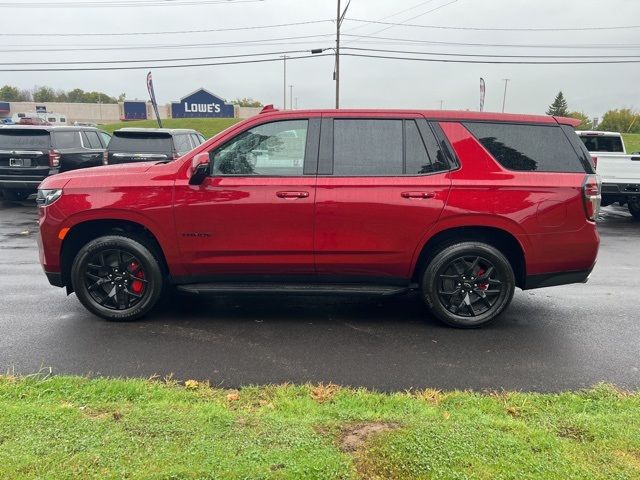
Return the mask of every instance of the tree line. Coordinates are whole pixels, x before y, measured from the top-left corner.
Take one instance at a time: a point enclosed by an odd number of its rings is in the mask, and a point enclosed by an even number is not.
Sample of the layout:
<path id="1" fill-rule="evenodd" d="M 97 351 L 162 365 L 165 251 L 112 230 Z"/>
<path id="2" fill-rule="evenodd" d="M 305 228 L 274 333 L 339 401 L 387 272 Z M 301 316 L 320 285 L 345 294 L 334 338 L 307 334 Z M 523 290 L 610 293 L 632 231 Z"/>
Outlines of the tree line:
<path id="1" fill-rule="evenodd" d="M 0 101 L 11 102 L 42 102 L 97 103 L 106 103 L 113 104 L 124 100 L 126 96 L 124 93 L 117 97 L 113 97 L 102 92 L 94 91 L 85 91 L 79 88 L 68 91 L 60 89 L 56 89 L 46 86 L 37 86 L 31 89 L 20 89 L 16 87 L 8 85 L 4 85 L 0 90 Z"/>
<path id="2" fill-rule="evenodd" d="M 640 113 L 636 112 L 629 108 L 622 108 L 620 109 L 611 109 L 605 113 L 595 129 L 605 131 L 612 131 L 626 133 L 640 133 Z M 575 128 L 579 130 L 594 130 L 593 120 L 582 112 L 570 110 L 566 99 L 562 91 L 560 91 L 546 112 L 549 115 L 575 118 L 582 122 Z"/>

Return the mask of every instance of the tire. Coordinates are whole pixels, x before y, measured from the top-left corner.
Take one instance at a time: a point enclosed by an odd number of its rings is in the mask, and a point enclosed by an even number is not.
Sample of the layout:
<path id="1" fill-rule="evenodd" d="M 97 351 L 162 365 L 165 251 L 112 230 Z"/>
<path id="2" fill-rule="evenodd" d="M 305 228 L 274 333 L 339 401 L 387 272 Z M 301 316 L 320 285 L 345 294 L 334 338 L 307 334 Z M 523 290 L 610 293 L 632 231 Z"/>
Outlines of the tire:
<path id="1" fill-rule="evenodd" d="M 421 286 L 423 299 L 432 314 L 442 322 L 450 326 L 460 328 L 476 328 L 484 326 L 495 320 L 511 302 L 515 288 L 515 277 L 510 262 L 501 252 L 491 245 L 479 242 L 466 241 L 447 245 L 436 253 L 423 273 Z"/>
<path id="2" fill-rule="evenodd" d="M 150 246 L 146 245 L 144 241 L 135 237 L 123 234 L 114 234 L 94 239 L 81 248 L 74 259 L 71 269 L 71 282 L 78 298 L 85 308 L 96 315 L 110 321 L 131 321 L 146 315 L 156 304 L 160 298 L 163 290 L 164 278 L 160 262 Z"/>
<path id="3" fill-rule="evenodd" d="M 636 220 L 640 221 L 640 201 L 632 201 L 628 202 L 628 207 L 629 211 L 634 218 Z"/>

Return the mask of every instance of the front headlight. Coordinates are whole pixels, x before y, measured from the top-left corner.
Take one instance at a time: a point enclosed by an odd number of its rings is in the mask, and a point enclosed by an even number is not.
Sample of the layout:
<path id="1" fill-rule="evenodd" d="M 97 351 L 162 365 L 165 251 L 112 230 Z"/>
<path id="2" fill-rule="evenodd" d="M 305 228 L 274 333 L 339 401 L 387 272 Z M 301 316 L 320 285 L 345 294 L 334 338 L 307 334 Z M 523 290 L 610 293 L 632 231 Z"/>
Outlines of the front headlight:
<path id="1" fill-rule="evenodd" d="M 39 206 L 46 206 L 50 205 L 60 198 L 63 192 L 63 189 L 39 189 L 37 193 L 36 201 Z"/>

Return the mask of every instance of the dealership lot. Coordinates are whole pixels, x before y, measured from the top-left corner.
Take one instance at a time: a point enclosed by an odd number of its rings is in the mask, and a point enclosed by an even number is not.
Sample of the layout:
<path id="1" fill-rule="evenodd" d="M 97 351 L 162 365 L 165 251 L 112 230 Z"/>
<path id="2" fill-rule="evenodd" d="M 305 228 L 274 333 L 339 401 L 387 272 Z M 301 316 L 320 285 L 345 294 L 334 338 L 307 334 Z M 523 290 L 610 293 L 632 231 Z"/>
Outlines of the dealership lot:
<path id="1" fill-rule="evenodd" d="M 37 213 L 34 203 L 0 203 L 0 369 L 28 373 L 49 368 L 55 373 L 130 376 L 172 375 L 181 379 L 208 379 L 223 386 L 291 382 L 329 382 L 387 390 L 424 387 L 490 389 L 519 389 L 549 391 L 586 387 L 604 380 L 626 388 L 640 388 L 640 311 L 637 300 L 640 257 L 635 250 L 640 239 L 640 224 L 632 220 L 625 208 L 609 207 L 603 209 L 600 225 L 602 244 L 598 263 L 589 283 L 516 293 L 513 305 L 498 322 L 482 330 L 464 331 L 450 329 L 427 317 L 419 298 L 414 295 L 383 299 L 308 297 L 249 297 L 232 296 L 213 298 L 175 297 L 151 316 L 131 324 L 108 323 L 90 315 L 73 296 L 67 298 L 63 290 L 49 286 L 37 259 Z"/>

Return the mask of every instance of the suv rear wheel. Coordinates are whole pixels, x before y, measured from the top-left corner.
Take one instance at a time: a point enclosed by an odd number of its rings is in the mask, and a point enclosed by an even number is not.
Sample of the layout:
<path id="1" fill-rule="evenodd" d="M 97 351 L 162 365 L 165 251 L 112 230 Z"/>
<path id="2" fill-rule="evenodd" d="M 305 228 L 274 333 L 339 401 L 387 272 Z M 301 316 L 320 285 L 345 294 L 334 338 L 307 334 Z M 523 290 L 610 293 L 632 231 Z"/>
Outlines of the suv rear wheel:
<path id="1" fill-rule="evenodd" d="M 640 220 L 640 201 L 631 201 L 629 202 L 628 203 L 628 207 L 629 211 L 634 218 L 634 219 L 639 220 Z"/>
<path id="2" fill-rule="evenodd" d="M 78 299 L 92 313 L 111 321 L 127 321 L 140 318 L 151 310 L 160 298 L 163 287 L 163 277 L 160 263 L 150 248 L 145 245 L 143 241 L 133 237 L 118 234 L 100 237 L 88 243 L 80 249 L 73 262 L 71 270 L 71 280 Z"/>
<path id="3" fill-rule="evenodd" d="M 496 319 L 512 300 L 515 288 L 515 279 L 512 267 L 506 257 L 492 245 L 476 242 L 462 242 L 447 246 L 438 251 L 424 272 L 421 285 L 423 298 L 433 315 L 446 324 L 460 328 L 476 328 L 487 324 Z"/>

